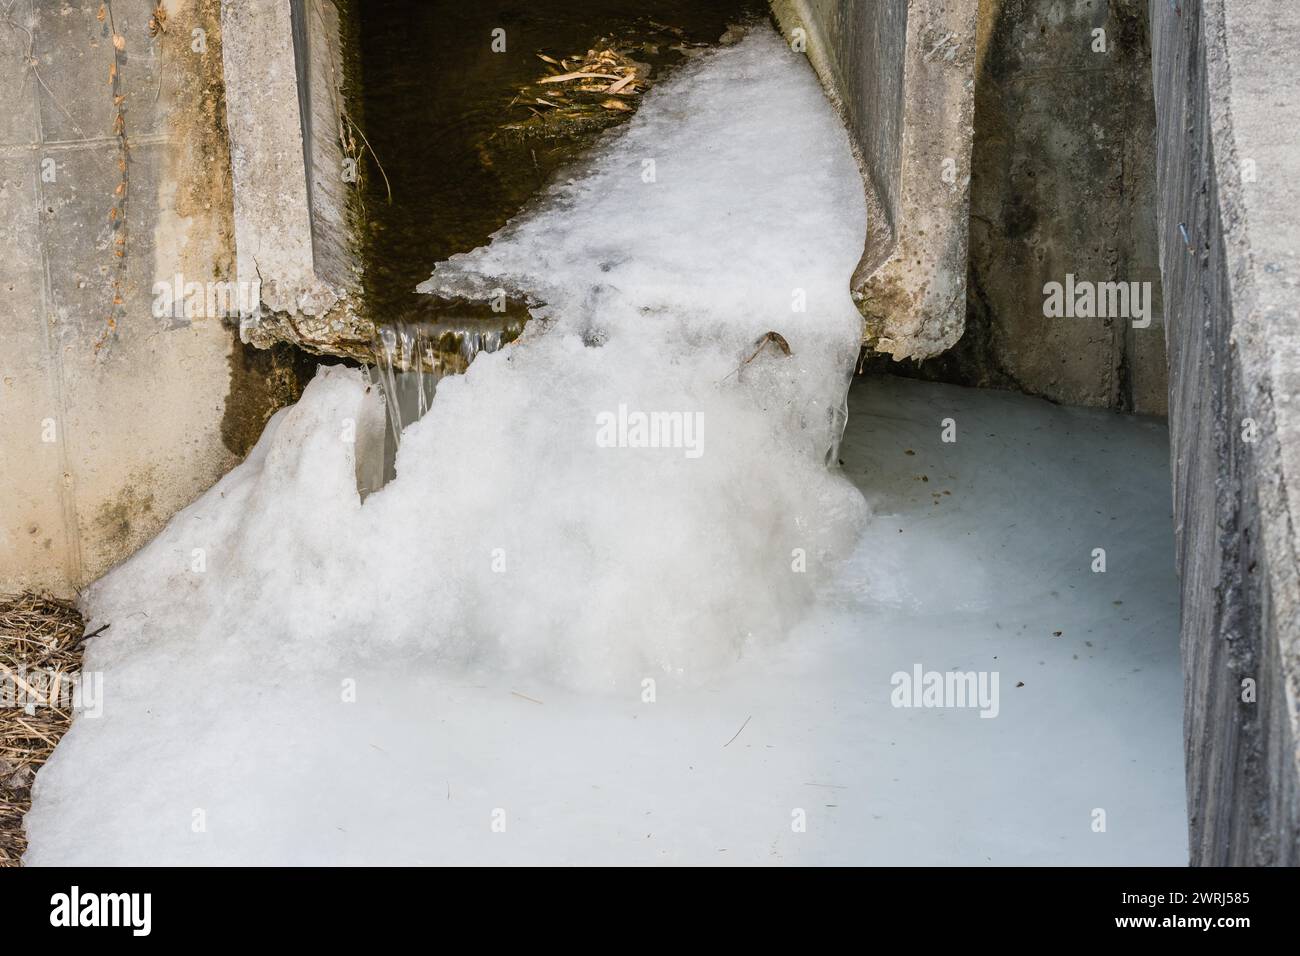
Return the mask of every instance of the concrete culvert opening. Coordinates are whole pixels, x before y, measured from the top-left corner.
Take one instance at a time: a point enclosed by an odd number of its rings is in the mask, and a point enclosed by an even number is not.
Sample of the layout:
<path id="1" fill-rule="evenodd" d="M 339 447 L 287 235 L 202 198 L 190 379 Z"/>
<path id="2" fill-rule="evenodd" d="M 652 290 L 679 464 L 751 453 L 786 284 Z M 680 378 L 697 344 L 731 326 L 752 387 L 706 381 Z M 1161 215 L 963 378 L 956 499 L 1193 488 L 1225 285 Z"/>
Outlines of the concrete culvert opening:
<path id="1" fill-rule="evenodd" d="M 1291 861 L 1295 851 L 1295 696 L 1283 623 L 1295 571 L 1285 562 L 1286 484 L 1259 477 L 1259 461 L 1280 462 L 1286 411 L 1259 343 L 1235 324 L 1239 291 L 1258 278 L 1263 309 L 1290 301 L 1250 268 L 1234 215 L 1256 197 L 1225 175 L 1223 130 L 1179 118 L 1219 116 L 1226 75 L 1208 51 L 1234 35 L 1218 0 L 1192 18 L 1135 0 L 1068 5 L 1009 0 L 754 0 L 530 3 L 303 0 L 212 4 L 179 0 L 165 19 L 180 37 L 203 14 L 219 60 L 230 168 L 228 248 L 213 272 L 258 290 L 237 331 L 247 347 L 326 363 L 235 468 L 82 595 L 86 671 L 115 688 L 110 722 L 83 716 L 40 774 L 25 860 L 32 863 L 529 863 L 784 862 L 826 864 L 1156 864 Z M 182 806 L 225 822 L 200 842 L 159 823 Z M 1265 708 L 1237 696 L 1246 681 L 1264 689 Z M 260 376 L 244 355 L 239 389 Z"/>
<path id="2" fill-rule="evenodd" d="M 349 14 L 353 56 L 348 56 L 351 113 L 362 125 L 360 239 L 365 309 L 378 325 L 374 369 L 388 401 L 383 481 L 392 480 L 397 441 L 404 425 L 424 414 L 442 375 L 462 373 L 481 351 L 494 351 L 518 337 L 528 319 L 528 302 L 503 293 L 484 302 L 415 291 L 436 263 L 483 245 L 558 175 L 577 164 L 598 139 L 628 121 L 650 89 L 693 56 L 718 43 L 731 25 L 765 18 L 766 6 L 753 0 L 716 0 L 704 3 L 665 0 L 629 7 L 599 0 L 576 3 L 480 4 L 393 2 L 355 5 Z"/>
<path id="3" fill-rule="evenodd" d="M 633 6 L 595 0 L 476 4 L 385 0 L 355 5 L 357 55 L 353 60 L 366 139 L 383 165 L 367 164 L 365 199 L 369 229 L 365 250 L 367 295 L 376 314 L 399 316 L 420 305 L 413 288 L 428 277 L 432 264 L 482 245 L 565 165 L 580 156 L 602 132 L 623 123 L 637 107 L 643 94 L 694 51 L 715 44 L 731 23 L 765 15 L 765 5 L 749 0 L 658 0 Z M 592 74 L 587 81 L 541 82 L 583 71 Z M 632 69 L 636 79 L 619 87 L 619 80 Z"/>

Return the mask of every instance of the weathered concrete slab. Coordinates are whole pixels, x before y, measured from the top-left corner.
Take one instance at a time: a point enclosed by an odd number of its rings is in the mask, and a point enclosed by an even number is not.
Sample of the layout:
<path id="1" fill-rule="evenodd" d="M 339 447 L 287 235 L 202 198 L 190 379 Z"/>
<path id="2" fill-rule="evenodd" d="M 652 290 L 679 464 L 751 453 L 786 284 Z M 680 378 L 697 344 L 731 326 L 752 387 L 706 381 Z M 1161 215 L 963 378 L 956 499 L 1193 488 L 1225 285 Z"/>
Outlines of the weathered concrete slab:
<path id="1" fill-rule="evenodd" d="M 356 268 L 345 164 L 340 140 L 349 134 L 342 99 L 343 70 L 338 10 L 333 0 L 246 0 L 222 5 L 226 107 L 231 149 L 238 276 L 241 283 L 260 286 L 260 309 L 247 314 L 242 329 L 244 340 L 261 348 L 285 341 L 321 354 L 367 359 L 374 339 L 374 324 L 357 313 Z"/>
<path id="2" fill-rule="evenodd" d="M 155 0 L 67 0 L 58 4 L 19 0 L 0 11 L 0 56 L 15 67 L 0 122 L 0 260 L 0 335 L 5 343 L 0 374 L 0 591 L 31 587 L 68 595 L 150 539 L 168 519 L 237 462 L 278 398 L 244 386 L 235 331 L 219 314 L 155 315 L 155 282 L 223 282 L 233 265 L 218 0 L 166 0 L 164 25 L 153 24 Z"/>
<path id="3" fill-rule="evenodd" d="M 965 321 L 970 168 L 973 116 L 973 84 L 976 55 L 977 0 L 774 0 L 772 5 L 784 32 L 793 44 L 805 40 L 810 61 L 841 109 L 857 146 L 867 185 L 868 234 L 863 256 L 852 280 L 852 290 L 866 321 L 865 343 L 896 358 L 926 358 L 941 353 L 960 339 Z"/>
<path id="4" fill-rule="evenodd" d="M 1159 229 L 1169 345 L 1174 502 L 1183 606 L 1182 638 L 1186 683 L 1187 776 L 1192 863 L 1300 865 L 1300 564 L 1297 552 L 1296 480 L 1300 473 L 1300 244 L 1294 216 L 1300 205 L 1300 156 L 1294 147 L 1300 123 L 1300 25 L 1291 1 L 1152 0 L 1153 60 L 1158 129 Z"/>

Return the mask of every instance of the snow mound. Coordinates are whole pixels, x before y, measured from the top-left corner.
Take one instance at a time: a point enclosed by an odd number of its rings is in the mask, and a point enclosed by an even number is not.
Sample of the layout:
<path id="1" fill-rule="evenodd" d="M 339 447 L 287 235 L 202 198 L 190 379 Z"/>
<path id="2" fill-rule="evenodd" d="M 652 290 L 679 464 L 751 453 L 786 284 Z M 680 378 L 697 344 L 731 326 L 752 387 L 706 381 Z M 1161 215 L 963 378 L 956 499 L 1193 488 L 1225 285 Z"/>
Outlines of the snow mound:
<path id="1" fill-rule="evenodd" d="M 104 716 L 79 719 L 40 778 L 29 862 L 176 858 L 170 841 L 189 837 L 188 822 L 153 830 L 155 817 L 222 803 L 245 742 L 281 732 L 306 696 L 332 692 L 370 667 L 411 676 L 491 671 L 597 693 L 636 695 L 646 679 L 693 684 L 713 677 L 751 649 L 780 640 L 799 618 L 836 555 L 847 552 L 867 513 L 861 495 L 824 464 L 844 422 L 843 398 L 858 348 L 860 320 L 847 288 L 866 231 L 862 186 L 849 141 L 805 60 L 762 27 L 734 46 L 709 52 L 652 91 L 631 123 L 599 146 L 587 164 L 480 249 L 439 266 L 423 290 L 461 295 L 526 294 L 542 316 L 515 346 L 479 357 L 466 375 L 443 380 L 430 411 L 403 434 L 395 480 L 361 502 L 356 489 L 356 424 L 372 417 L 377 394 L 358 370 L 322 369 L 297 405 L 275 416 L 251 457 L 171 522 L 154 542 L 92 587 L 83 601 L 92 627 L 112 623 L 87 649 L 86 669 L 104 674 Z M 329 788 L 328 740 L 311 739 L 298 757 L 317 786 Z M 123 817 L 91 823 L 96 808 L 116 807 Z M 747 363 L 768 331 L 779 332 Z"/>
<path id="2" fill-rule="evenodd" d="M 655 91 L 623 135 L 608 141 L 581 177 L 568 180 L 483 248 L 439 267 L 428 284 L 459 295 L 506 285 L 544 296 L 547 316 L 519 346 L 479 358 L 466 376 L 443 380 L 431 411 L 403 435 L 395 481 L 361 505 L 355 490 L 353 424 L 366 416 L 367 387 L 360 372 L 327 369 L 270 429 L 252 459 L 179 517 L 153 545 L 94 587 L 86 601 L 95 621 L 113 622 L 112 636 L 99 643 L 105 659 L 128 661 L 153 648 L 221 656 L 238 653 L 297 667 L 395 653 L 520 669 L 589 689 L 652 675 L 704 672 L 735 658 L 747 641 L 780 636 L 809 594 L 810 575 L 791 572 L 800 550 L 814 565 L 853 537 L 862 499 L 822 464 L 842 425 L 839 415 L 858 343 L 859 318 L 846 286 L 865 232 L 861 186 L 845 134 L 805 62 L 766 31 L 704 57 Z M 744 365 L 768 330 L 780 332 L 793 354 L 770 342 Z M 654 182 L 645 181 L 641 157 L 656 160 Z"/>

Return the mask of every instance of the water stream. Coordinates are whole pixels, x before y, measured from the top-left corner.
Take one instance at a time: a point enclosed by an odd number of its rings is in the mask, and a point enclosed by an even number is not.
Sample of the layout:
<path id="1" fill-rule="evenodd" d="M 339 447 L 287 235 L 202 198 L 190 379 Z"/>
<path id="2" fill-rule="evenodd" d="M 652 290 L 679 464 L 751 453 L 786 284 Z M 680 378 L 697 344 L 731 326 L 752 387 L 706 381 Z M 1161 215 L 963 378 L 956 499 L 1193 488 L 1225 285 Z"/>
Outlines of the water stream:
<path id="1" fill-rule="evenodd" d="M 645 94 L 703 49 L 716 45 L 731 24 L 759 20 L 766 12 L 761 0 L 648 0 L 633 7 L 604 0 L 544 0 L 523 5 L 505 0 L 467 4 L 438 0 L 374 0 L 359 8 L 356 19 L 357 53 L 351 66 L 356 111 L 363 120 L 370 154 L 379 158 L 363 181 L 365 218 L 363 252 L 365 302 L 381 324 L 374 350 L 373 378 L 384 394 L 389 435 L 384 447 L 383 481 L 392 480 L 402 429 L 427 411 L 442 376 L 462 373 L 480 352 L 492 352 L 518 338 L 530 316 L 528 304 L 517 298 L 488 302 L 416 292 L 433 264 L 482 246 L 557 175 L 580 160 L 600 136 L 617 128 L 634 114 Z M 634 64 L 640 79 L 619 95 L 625 109 L 608 109 L 608 97 L 575 92 L 576 83 L 538 84 L 551 76 L 581 69 L 581 56 L 590 51 L 611 51 L 623 65 Z"/>

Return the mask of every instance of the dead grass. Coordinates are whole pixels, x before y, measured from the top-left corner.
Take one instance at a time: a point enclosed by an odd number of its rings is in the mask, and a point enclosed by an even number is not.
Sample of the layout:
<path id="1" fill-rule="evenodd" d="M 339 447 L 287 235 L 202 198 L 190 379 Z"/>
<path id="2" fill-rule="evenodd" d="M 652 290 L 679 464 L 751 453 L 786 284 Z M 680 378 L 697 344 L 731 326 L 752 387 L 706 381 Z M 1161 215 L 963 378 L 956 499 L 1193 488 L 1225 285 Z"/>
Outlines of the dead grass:
<path id="1" fill-rule="evenodd" d="M 28 593 L 0 597 L 0 866 L 19 866 L 26 842 L 22 819 L 30 807 L 31 789 L 37 770 L 43 765 L 72 721 L 72 708 L 60 704 L 75 675 L 80 672 L 85 629 L 82 617 L 71 604 Z"/>

